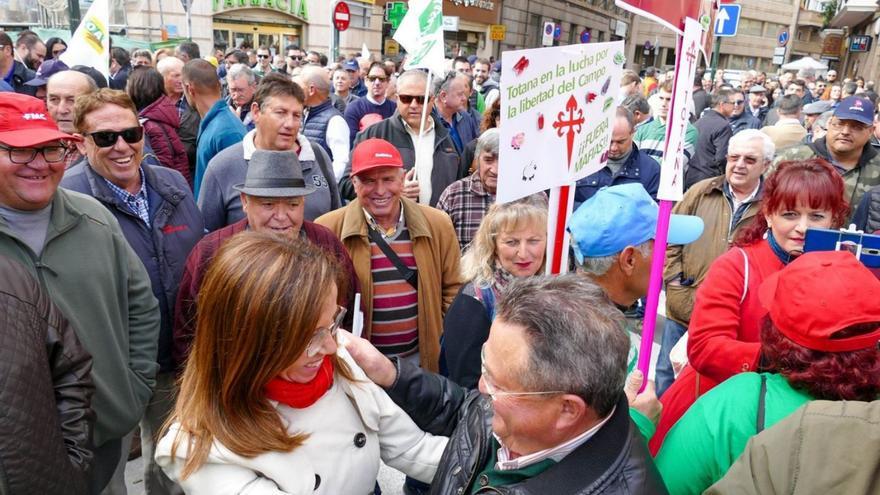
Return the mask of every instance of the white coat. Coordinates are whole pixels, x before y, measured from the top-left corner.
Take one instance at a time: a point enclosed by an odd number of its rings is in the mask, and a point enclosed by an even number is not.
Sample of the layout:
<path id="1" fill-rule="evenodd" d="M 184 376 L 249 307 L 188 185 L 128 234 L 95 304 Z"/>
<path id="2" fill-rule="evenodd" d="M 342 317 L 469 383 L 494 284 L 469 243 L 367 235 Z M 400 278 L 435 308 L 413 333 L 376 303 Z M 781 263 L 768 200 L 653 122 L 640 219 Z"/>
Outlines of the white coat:
<path id="1" fill-rule="evenodd" d="M 290 433 L 308 433 L 309 437 L 302 446 L 290 452 L 269 452 L 249 459 L 236 454 L 215 440 L 206 462 L 199 469 L 182 481 L 180 476 L 187 453 L 188 436 L 184 431 L 175 457 L 170 457 L 171 447 L 179 430 L 179 423 L 175 423 L 157 445 L 155 457 L 164 472 L 190 495 L 245 494 L 249 495 L 314 494 L 340 495 L 373 493 L 380 460 L 414 478 L 427 482 L 433 478 L 448 439 L 444 437 L 435 437 L 420 430 L 404 411 L 394 404 L 384 391 L 370 381 L 345 350 L 340 346 L 338 355 L 351 369 L 357 381 L 351 382 L 336 374 L 332 388 L 314 404 L 306 409 L 293 409 L 285 405 L 273 402 Z"/>

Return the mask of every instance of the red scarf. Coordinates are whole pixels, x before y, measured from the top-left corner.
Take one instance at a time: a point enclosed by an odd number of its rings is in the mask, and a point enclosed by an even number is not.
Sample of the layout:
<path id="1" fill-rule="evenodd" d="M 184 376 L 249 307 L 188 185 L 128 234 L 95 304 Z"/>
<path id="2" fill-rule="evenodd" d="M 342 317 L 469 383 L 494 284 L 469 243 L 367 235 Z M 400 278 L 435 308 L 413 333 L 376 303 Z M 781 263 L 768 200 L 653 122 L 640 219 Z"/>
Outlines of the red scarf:
<path id="1" fill-rule="evenodd" d="M 276 377 L 269 381 L 264 389 L 268 398 L 297 409 L 303 409 L 312 405 L 326 393 L 332 385 L 334 367 L 329 355 L 325 357 L 317 374 L 309 383 L 295 383 Z"/>

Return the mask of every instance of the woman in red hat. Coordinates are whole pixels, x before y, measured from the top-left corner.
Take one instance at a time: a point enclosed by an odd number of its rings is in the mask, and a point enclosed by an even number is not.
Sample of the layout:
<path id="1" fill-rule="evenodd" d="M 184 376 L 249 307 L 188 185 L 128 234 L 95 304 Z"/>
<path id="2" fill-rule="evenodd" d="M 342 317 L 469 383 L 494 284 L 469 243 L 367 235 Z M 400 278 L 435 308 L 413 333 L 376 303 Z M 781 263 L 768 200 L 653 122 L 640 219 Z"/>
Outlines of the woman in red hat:
<path id="1" fill-rule="evenodd" d="M 656 454 L 666 433 L 694 402 L 698 396 L 707 392 L 717 384 L 738 373 L 758 370 L 760 361 L 760 324 L 767 312 L 759 303 L 757 293 L 761 283 L 802 253 L 807 228 L 837 228 L 843 225 L 850 210 L 844 196 L 844 181 L 828 162 L 817 158 L 808 160 L 784 162 L 765 180 L 760 214 L 755 216 L 752 224 L 743 228 L 731 249 L 714 262 L 698 291 L 689 328 L 688 355 L 689 364 L 662 397 L 663 411 L 657 430 L 650 443 L 651 452 Z"/>
<path id="2" fill-rule="evenodd" d="M 801 256 L 784 269 L 768 277 L 758 291 L 757 297 L 768 315 L 762 322 L 759 345 L 764 373 L 739 373 L 698 399 L 669 433 L 656 459 L 656 463 L 671 494 L 699 494 L 723 476 L 742 451 L 750 437 L 780 421 L 810 400 L 827 400 L 872 401 L 880 397 L 880 353 L 877 346 L 880 336 L 880 281 L 849 252 L 811 252 Z"/>

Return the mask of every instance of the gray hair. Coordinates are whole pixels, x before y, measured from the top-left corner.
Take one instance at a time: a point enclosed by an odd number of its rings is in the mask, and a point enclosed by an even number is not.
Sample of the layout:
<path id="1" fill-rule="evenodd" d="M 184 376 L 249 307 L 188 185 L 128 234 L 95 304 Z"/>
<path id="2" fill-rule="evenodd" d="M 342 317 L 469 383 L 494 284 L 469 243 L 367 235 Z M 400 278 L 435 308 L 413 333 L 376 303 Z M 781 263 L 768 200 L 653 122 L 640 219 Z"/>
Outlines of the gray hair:
<path id="1" fill-rule="evenodd" d="M 775 144 L 769 136 L 763 132 L 757 129 L 745 129 L 740 131 L 731 137 L 728 143 L 728 148 L 745 144 L 750 141 L 757 139 L 762 140 L 762 156 L 765 162 L 766 163 L 770 163 L 773 159 L 775 155 Z"/>
<path id="2" fill-rule="evenodd" d="M 162 75 L 165 76 L 170 69 L 176 68 L 182 72 L 184 66 L 184 62 L 176 57 L 172 56 L 168 56 L 159 61 L 156 66 L 157 71 Z"/>
<path id="3" fill-rule="evenodd" d="M 600 287 L 585 277 L 574 274 L 560 276 L 539 276 L 516 279 L 508 285 L 497 305 L 497 318 L 506 323 L 524 327 L 529 347 L 526 369 L 522 370 L 522 385 L 531 391 L 562 391 L 578 395 L 601 417 L 609 414 L 622 395 L 625 380 L 629 343 L 622 313 L 614 306 Z"/>
<path id="4" fill-rule="evenodd" d="M 131 54 L 131 58 L 133 59 L 139 57 L 143 57 L 148 58 L 152 61 L 153 54 L 147 49 L 136 49 L 138 50 L 134 50 Z"/>
<path id="5" fill-rule="evenodd" d="M 249 85 L 255 85 L 257 82 L 257 78 L 252 69 L 245 64 L 237 63 L 230 67 L 227 73 L 227 81 L 232 81 L 241 77 L 246 77 Z"/>
<path id="6" fill-rule="evenodd" d="M 604 276 L 617 260 L 619 258 L 620 252 L 611 255 L 599 257 L 584 257 L 583 262 L 578 267 L 580 271 L 596 276 Z M 649 240 L 635 247 L 644 257 L 651 257 L 653 250 L 653 240 Z"/>
<path id="7" fill-rule="evenodd" d="M 798 115 L 802 110 L 803 106 L 803 102 L 801 98 L 794 94 L 787 95 L 784 95 L 779 101 L 777 111 L 779 115 L 790 116 Z"/>
<path id="8" fill-rule="evenodd" d="M 643 114 L 650 114 L 650 106 L 646 98 L 638 94 L 633 94 L 624 99 L 620 106 L 625 108 L 633 113 L 637 111 Z"/>
<path id="9" fill-rule="evenodd" d="M 476 146 L 475 154 L 478 156 L 484 151 L 497 156 L 499 152 L 499 140 L 500 134 L 497 128 L 486 129 L 479 137 Z"/>
<path id="10" fill-rule="evenodd" d="M 447 71 L 442 78 L 438 77 L 433 79 L 431 89 L 431 93 L 434 97 L 438 96 L 441 91 L 448 91 L 453 81 L 460 77 L 465 77 L 464 75 L 454 71 Z"/>
<path id="11" fill-rule="evenodd" d="M 325 68 L 316 64 L 307 64 L 303 69 L 299 76 L 305 85 L 305 90 L 307 90 L 309 85 L 314 86 L 318 93 L 325 96 L 330 94 L 331 87 L 331 83 L 329 74 Z"/>
<path id="12" fill-rule="evenodd" d="M 397 85 L 400 86 L 404 80 L 413 77 L 418 77 L 421 81 L 423 86 L 427 80 L 427 74 L 425 71 L 418 69 L 411 69 L 407 70 L 398 76 L 397 81 Z"/>

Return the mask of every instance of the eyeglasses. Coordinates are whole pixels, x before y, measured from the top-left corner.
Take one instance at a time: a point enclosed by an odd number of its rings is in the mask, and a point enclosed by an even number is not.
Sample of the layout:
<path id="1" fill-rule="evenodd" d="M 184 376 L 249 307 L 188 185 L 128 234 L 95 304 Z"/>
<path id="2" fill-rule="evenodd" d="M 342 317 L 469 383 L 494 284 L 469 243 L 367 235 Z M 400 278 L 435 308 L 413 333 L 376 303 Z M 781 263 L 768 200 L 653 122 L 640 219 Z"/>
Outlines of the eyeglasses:
<path id="1" fill-rule="evenodd" d="M 731 103 L 736 106 L 738 106 L 744 104 L 744 100 L 734 100 L 729 103 Z"/>
<path id="2" fill-rule="evenodd" d="M 323 327 L 318 329 L 310 341 L 306 349 L 307 356 L 311 358 L 318 354 L 322 346 L 324 341 L 328 335 L 334 339 L 336 338 L 337 332 L 347 312 L 346 308 L 340 306 L 337 310 L 334 320 L 330 327 Z"/>
<path id="3" fill-rule="evenodd" d="M 423 105 L 425 102 L 425 97 L 422 95 L 412 95 L 398 94 L 398 100 L 404 104 L 411 104 L 415 100 L 419 105 Z"/>
<path id="4" fill-rule="evenodd" d="M 481 348 L 481 378 L 485 386 L 487 393 L 493 402 L 496 402 L 499 398 L 517 396 L 532 396 L 549 395 L 564 394 L 564 391 L 552 391 L 530 392 L 511 392 L 499 390 L 489 379 L 487 370 L 485 366 L 485 348 L 486 344 L 483 344 Z"/>
<path id="5" fill-rule="evenodd" d="M 13 148 L 4 146 L 0 146 L 0 150 L 6 150 L 10 161 L 15 164 L 27 164 L 33 161 L 37 154 L 40 153 L 47 163 L 55 163 L 63 161 L 68 153 L 68 148 L 61 146 L 48 146 L 40 148 Z"/>
<path id="6" fill-rule="evenodd" d="M 270 55 L 268 54 L 257 54 L 257 58 L 270 58 Z"/>
<path id="7" fill-rule="evenodd" d="M 132 144 L 140 142 L 143 137 L 143 128 L 139 126 L 117 131 L 97 131 L 89 133 L 85 133 L 85 136 L 91 137 L 96 145 L 101 148 L 110 147 L 116 144 L 120 135 L 126 143 Z"/>
<path id="8" fill-rule="evenodd" d="M 828 127 L 832 128 L 836 130 L 841 130 L 845 128 L 849 128 L 851 132 L 861 132 L 869 129 L 873 126 L 863 124 L 859 122 L 850 120 L 842 120 L 834 119 L 829 122 Z"/>
<path id="9" fill-rule="evenodd" d="M 369 82 L 375 82 L 377 81 L 381 82 L 385 82 L 389 79 L 388 78 L 384 76 L 368 76 L 367 78 Z"/>

